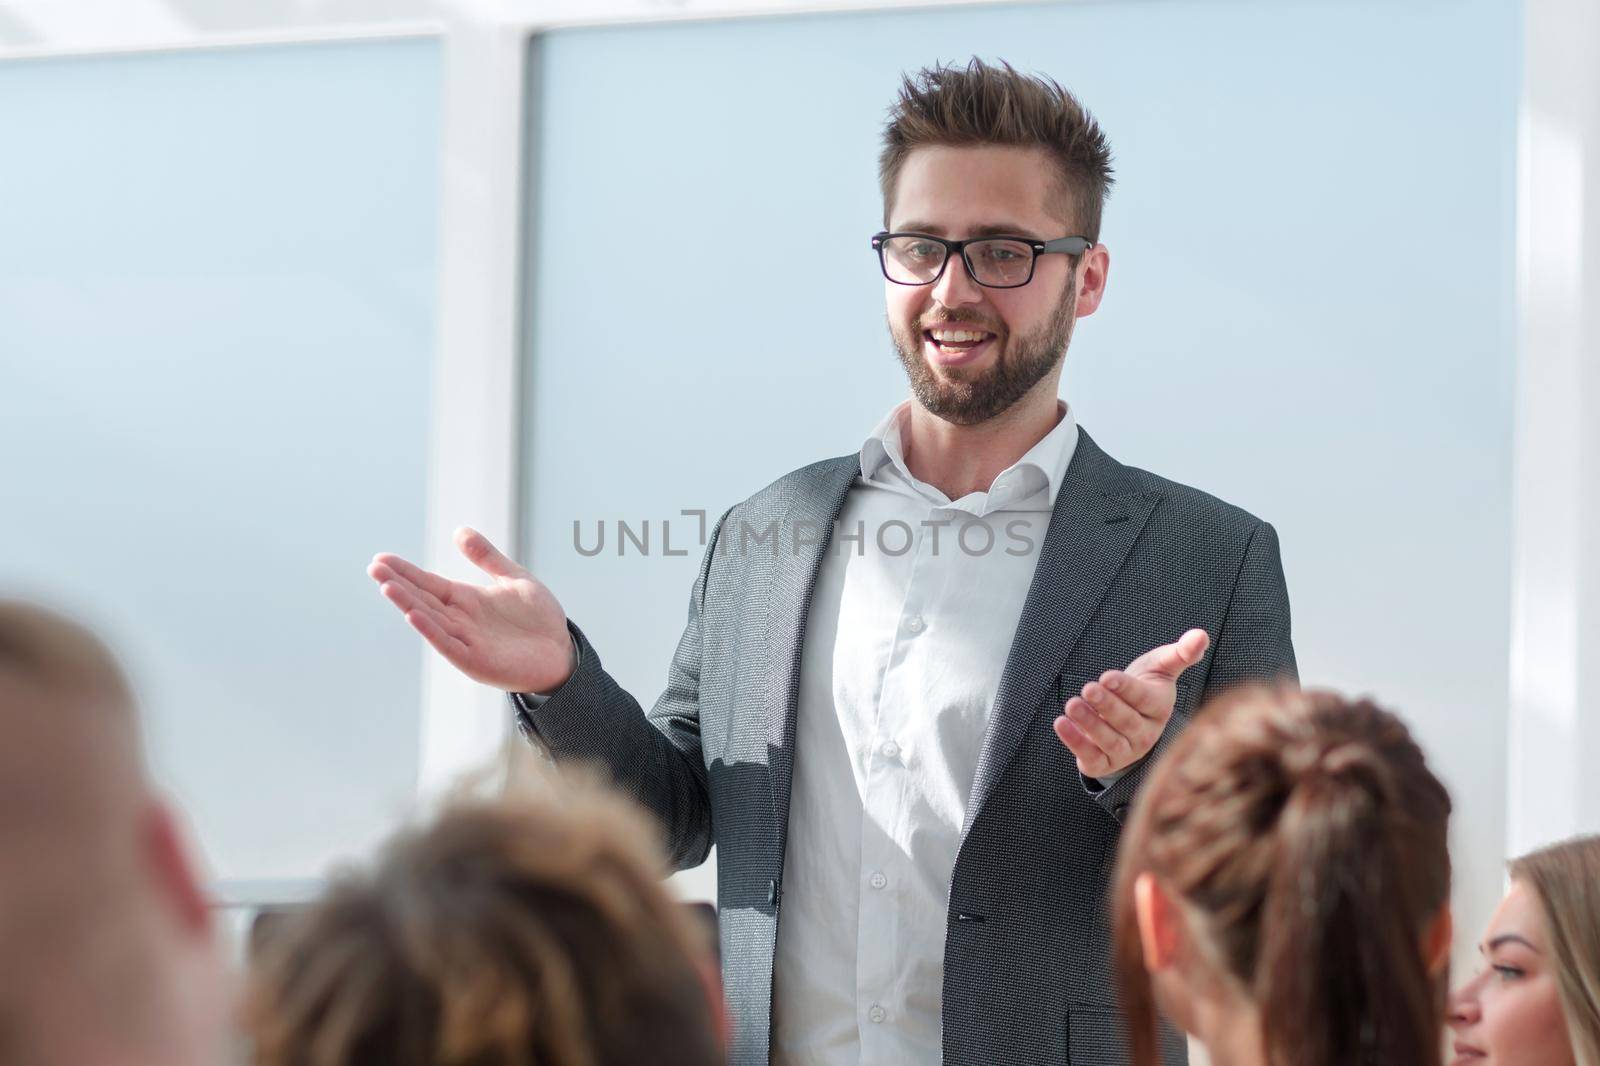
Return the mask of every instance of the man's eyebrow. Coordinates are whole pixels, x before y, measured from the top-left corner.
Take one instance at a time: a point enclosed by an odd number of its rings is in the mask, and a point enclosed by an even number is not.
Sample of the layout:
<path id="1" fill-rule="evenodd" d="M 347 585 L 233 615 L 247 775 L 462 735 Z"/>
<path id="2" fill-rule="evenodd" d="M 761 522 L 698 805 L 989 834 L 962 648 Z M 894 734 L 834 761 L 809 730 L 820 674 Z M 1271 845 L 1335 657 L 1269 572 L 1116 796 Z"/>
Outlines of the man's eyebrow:
<path id="1" fill-rule="evenodd" d="M 1539 953 L 1539 949 L 1532 943 L 1521 935 L 1513 933 L 1507 933 L 1496 937 L 1487 942 L 1484 950 L 1492 950 L 1503 944 L 1511 942 L 1520 943 L 1535 953 Z"/>
<path id="2" fill-rule="evenodd" d="M 1006 236 L 1015 236 L 1038 240 L 1044 239 L 1031 232 L 1031 228 L 1012 222 L 1001 222 L 973 227 L 968 231 L 969 237 Z M 919 221 L 910 221 L 903 224 L 897 231 L 923 233 L 935 236 L 946 236 L 947 230 L 941 225 Z"/>

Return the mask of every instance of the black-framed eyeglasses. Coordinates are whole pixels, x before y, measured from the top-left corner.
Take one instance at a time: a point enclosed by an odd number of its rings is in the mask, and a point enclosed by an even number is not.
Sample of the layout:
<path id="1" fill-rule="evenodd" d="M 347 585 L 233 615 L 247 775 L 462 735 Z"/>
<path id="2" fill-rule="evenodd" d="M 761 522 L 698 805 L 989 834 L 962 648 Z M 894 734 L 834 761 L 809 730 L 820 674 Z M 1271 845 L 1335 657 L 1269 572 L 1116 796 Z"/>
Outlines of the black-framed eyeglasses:
<path id="1" fill-rule="evenodd" d="M 1045 254 L 1080 255 L 1093 246 L 1093 242 L 1081 236 L 1072 236 L 1046 241 L 1017 236 L 989 236 L 961 241 L 951 241 L 927 234 L 882 231 L 872 237 L 872 246 L 877 251 L 884 276 L 893 283 L 911 286 L 929 285 L 940 280 L 952 253 L 962 257 L 970 277 L 981 286 L 993 288 L 1012 288 L 1024 286 L 1032 280 L 1037 256 Z"/>

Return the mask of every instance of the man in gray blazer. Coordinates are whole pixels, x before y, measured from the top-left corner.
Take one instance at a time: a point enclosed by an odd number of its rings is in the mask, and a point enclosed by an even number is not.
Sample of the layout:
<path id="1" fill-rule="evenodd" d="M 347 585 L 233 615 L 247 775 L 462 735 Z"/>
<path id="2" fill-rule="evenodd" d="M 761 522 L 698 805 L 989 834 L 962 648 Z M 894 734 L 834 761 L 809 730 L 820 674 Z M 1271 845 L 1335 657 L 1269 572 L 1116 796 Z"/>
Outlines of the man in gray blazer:
<path id="1" fill-rule="evenodd" d="M 600 656 L 542 583 L 469 529 L 457 544 L 493 581 L 487 588 L 448 581 L 389 554 L 376 557 L 369 572 L 427 641 L 470 676 L 509 691 L 520 728 L 559 759 L 597 761 L 661 820 L 675 862 L 695 866 L 716 845 L 725 987 L 736 1019 L 734 1063 L 1114 1063 L 1126 1060 L 1110 982 L 1106 887 L 1121 824 L 1149 765 L 1202 700 L 1239 679 L 1294 677 L 1288 601 L 1274 530 L 1253 516 L 1198 491 L 1120 464 L 1098 448 L 1057 394 L 1074 322 L 1099 306 L 1110 264 L 1098 232 L 1110 154 L 1096 122 L 1055 82 L 976 62 L 907 78 L 888 124 L 880 165 L 886 228 L 871 241 L 883 271 L 890 331 L 912 390 L 856 451 L 788 474 L 724 514 L 710 535 L 665 690 L 648 713 L 604 671 Z M 1169 1036 L 1167 1058 L 1183 1062 L 1182 1043 Z"/>

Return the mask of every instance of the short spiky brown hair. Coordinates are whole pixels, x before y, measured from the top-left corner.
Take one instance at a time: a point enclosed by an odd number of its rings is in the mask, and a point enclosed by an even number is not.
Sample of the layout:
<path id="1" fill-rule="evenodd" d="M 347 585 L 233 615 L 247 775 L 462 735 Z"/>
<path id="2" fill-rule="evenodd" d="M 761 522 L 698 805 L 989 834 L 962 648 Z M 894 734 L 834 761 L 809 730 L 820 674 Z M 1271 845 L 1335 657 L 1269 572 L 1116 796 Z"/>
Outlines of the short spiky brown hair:
<path id="1" fill-rule="evenodd" d="M 1059 171 L 1059 201 L 1064 219 L 1080 235 L 1098 242 L 1103 203 L 1113 181 L 1109 143 L 1096 121 L 1073 95 L 1048 76 L 1022 74 L 1002 60 L 997 66 L 974 57 L 965 66 L 937 65 L 903 77 L 897 101 L 890 110 L 878 166 L 886 226 L 892 210 L 897 179 L 908 155 L 917 148 L 931 146 L 963 147 L 989 145 L 1042 148 L 1053 158 Z"/>

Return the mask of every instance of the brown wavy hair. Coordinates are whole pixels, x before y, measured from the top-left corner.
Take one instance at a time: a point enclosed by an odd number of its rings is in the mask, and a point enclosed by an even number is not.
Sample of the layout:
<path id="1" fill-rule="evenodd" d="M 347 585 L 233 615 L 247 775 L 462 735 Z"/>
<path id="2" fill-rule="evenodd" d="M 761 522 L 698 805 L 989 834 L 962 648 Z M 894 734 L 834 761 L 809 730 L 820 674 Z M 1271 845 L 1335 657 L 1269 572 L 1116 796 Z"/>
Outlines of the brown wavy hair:
<path id="1" fill-rule="evenodd" d="M 903 77 L 897 99 L 888 114 L 879 161 L 879 177 L 884 205 L 884 224 L 889 226 L 898 176 L 909 154 L 919 147 L 938 146 L 955 147 L 1002 146 L 1044 149 L 1057 169 L 1057 200 L 1062 218 L 1077 234 L 1098 242 L 1103 205 L 1113 181 L 1110 145 L 1098 124 L 1075 96 L 1050 77 L 1018 73 L 1009 63 L 990 64 L 974 57 L 965 66 L 937 65 Z"/>
<path id="2" fill-rule="evenodd" d="M 1542 848 L 1510 863 L 1511 878 L 1530 887 L 1538 898 L 1544 915 L 1563 1012 L 1578 1066 L 1600 1066 L 1600 836 L 1584 836 Z"/>
<path id="3" fill-rule="evenodd" d="M 533 791 L 492 802 L 456 803 L 430 827 L 404 832 L 388 846 L 372 872 L 342 876 L 313 908 L 293 918 L 263 949 L 251 975 L 244 1012 L 257 1066 L 610 1066 L 646 1062 L 670 1066 L 709 1066 L 722 1060 L 702 967 L 709 959 L 708 938 L 660 882 L 668 868 L 642 814 L 620 798 L 588 787 L 575 795 Z"/>
<path id="4" fill-rule="evenodd" d="M 1446 841 L 1451 801 L 1402 721 L 1366 700 L 1351 701 L 1331 693 L 1254 688 L 1240 690 L 1198 714 L 1146 781 L 1122 841 L 1113 899 L 1117 980 L 1136 1066 L 1157 1064 L 1155 1006 L 1150 977 L 1144 966 L 1134 901 L 1136 878 L 1149 871 L 1180 904 L 1199 954 L 1259 1007 L 1267 1058 L 1276 1066 L 1438 1066 L 1443 1015 L 1442 975 L 1429 974 L 1423 945 L 1448 899 L 1451 873 Z"/>

